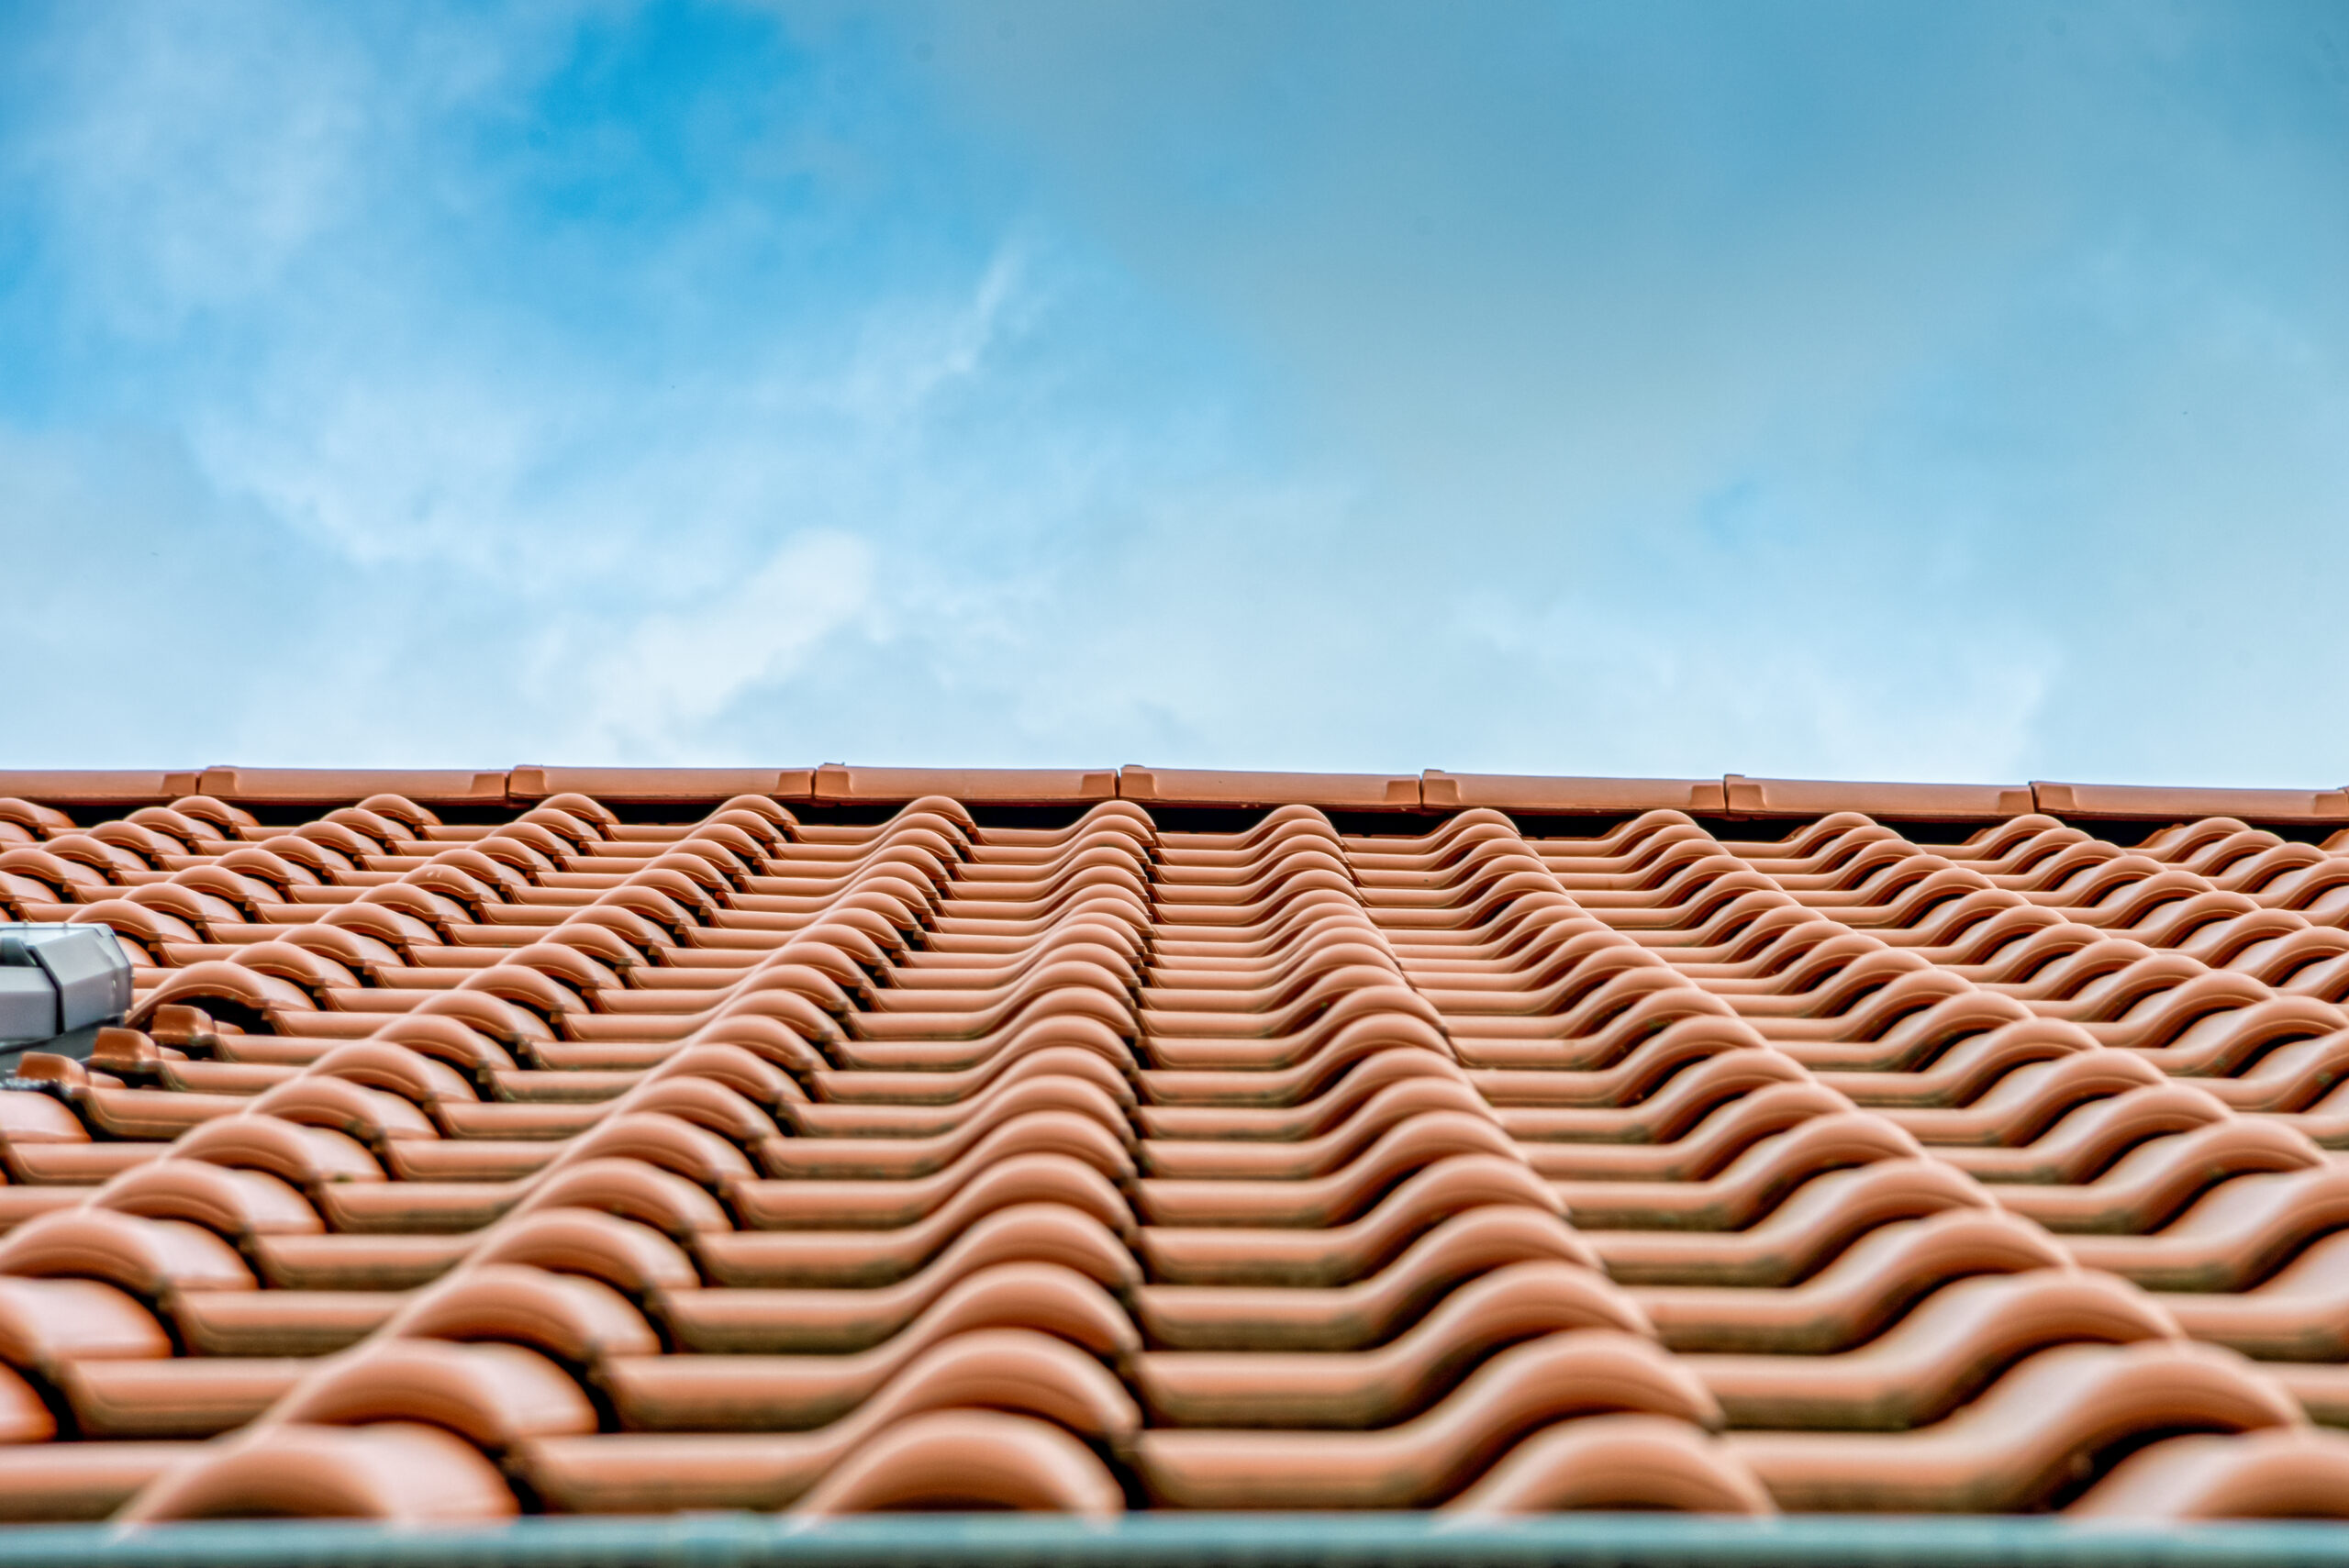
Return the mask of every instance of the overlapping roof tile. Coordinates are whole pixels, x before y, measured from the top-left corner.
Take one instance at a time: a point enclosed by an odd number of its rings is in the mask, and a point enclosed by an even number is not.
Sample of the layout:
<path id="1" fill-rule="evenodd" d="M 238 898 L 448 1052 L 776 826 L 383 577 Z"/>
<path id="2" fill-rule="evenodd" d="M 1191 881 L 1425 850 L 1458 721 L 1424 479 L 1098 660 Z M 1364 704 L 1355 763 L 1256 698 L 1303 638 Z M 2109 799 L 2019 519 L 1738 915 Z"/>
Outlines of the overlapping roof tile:
<path id="1" fill-rule="evenodd" d="M 461 1521 L 538 1512 L 1330 1509 L 2049 1512 L 2204 1518 L 2349 1515 L 2349 840 L 2343 793 L 1217 773 L 1158 769 L 1012 772 L 826 768 L 0 775 L 0 915 L 110 928 L 134 962 L 135 1009 L 74 1055 L 25 1053 L 0 1094 L 0 1518 L 170 1520 L 294 1515 Z"/>

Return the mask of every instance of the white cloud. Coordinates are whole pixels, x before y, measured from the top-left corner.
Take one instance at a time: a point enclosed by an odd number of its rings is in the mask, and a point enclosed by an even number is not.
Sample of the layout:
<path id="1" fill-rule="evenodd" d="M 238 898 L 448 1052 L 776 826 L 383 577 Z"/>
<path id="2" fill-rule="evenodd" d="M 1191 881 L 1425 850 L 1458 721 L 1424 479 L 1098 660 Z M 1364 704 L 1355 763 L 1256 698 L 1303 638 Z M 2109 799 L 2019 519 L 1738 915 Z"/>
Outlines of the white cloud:
<path id="1" fill-rule="evenodd" d="M 829 638 L 867 608 L 873 587 L 873 551 L 863 541 L 838 533 L 812 533 L 792 539 L 754 573 L 735 586 L 674 610 L 658 612 L 635 621 L 606 649 L 591 651 L 565 637 L 554 661 L 554 701 L 583 709 L 584 736 L 591 750 L 623 756 L 700 761 L 700 730 L 747 695 L 786 680 Z"/>

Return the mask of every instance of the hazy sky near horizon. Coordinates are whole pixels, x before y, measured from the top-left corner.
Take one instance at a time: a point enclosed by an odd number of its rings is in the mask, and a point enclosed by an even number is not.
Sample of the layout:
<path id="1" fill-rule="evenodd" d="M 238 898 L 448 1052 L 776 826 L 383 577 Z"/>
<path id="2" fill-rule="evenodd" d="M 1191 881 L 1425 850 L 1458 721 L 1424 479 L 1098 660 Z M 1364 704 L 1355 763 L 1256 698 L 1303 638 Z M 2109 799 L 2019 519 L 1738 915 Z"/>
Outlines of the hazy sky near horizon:
<path id="1" fill-rule="evenodd" d="M 0 766 L 813 762 L 1203 766 L 2338 785 L 2349 780 L 2349 12 L 2336 3 L 1248 4 L 275 4 L 0 5 L 0 585 L 11 672 L 0 687 Z"/>

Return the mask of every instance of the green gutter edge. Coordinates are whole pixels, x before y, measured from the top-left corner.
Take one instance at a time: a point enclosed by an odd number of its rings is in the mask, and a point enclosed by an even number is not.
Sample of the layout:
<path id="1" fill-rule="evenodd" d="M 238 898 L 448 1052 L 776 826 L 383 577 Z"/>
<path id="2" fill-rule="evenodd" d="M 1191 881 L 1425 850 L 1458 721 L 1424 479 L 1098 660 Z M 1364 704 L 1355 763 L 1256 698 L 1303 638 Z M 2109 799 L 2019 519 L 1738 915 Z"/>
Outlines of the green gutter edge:
<path id="1" fill-rule="evenodd" d="M 136 1529 L 112 1526 L 0 1528 L 0 1568 L 72 1564 L 77 1568 L 727 1568 L 772 1563 L 801 1568 L 887 1568 L 930 1563 L 954 1568 L 1507 1568 L 1568 1562 L 1581 1568 L 2051 1568 L 2054 1566 L 2349 1564 L 2349 1526 L 2308 1523 L 2095 1524 L 2042 1518 L 1798 1516 L 1762 1521 L 1669 1515 L 1560 1514 L 1504 1520 L 1467 1520 L 1420 1513 L 1308 1515 L 1138 1515 L 1101 1523 L 1043 1516 L 875 1516 L 813 1523 L 763 1516 L 707 1515 L 656 1518 L 527 1518 L 504 1526 L 448 1528 L 315 1521 L 196 1523 Z"/>

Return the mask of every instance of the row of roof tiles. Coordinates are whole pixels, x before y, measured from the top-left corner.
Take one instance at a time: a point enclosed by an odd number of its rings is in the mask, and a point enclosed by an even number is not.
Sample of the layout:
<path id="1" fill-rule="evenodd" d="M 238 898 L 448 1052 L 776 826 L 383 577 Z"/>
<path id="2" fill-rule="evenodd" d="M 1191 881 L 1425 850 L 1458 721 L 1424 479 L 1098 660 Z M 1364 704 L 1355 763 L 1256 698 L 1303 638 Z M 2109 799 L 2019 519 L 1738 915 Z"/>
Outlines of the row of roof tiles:
<path id="1" fill-rule="evenodd" d="M 1131 765 L 1111 770 L 889 768 L 826 764 L 810 768 L 674 768 L 520 766 L 503 771 L 301 769 L 216 766 L 195 771 L 0 771 L 0 795 L 72 806 L 138 806 L 197 795 L 250 806 L 322 806 L 392 793 L 430 805 L 527 806 L 573 791 L 617 804 L 711 804 L 742 794 L 817 804 L 900 803 L 935 795 L 974 805 L 1085 805 L 1111 798 L 1172 806 L 1262 807 L 1304 803 L 1330 810 L 1445 811 L 1480 806 L 1520 813 L 1613 815 L 1664 808 L 1722 817 L 1811 817 L 1846 810 L 1906 820 L 1993 820 L 2036 811 L 2060 817 L 2149 820 L 2221 817 L 2288 824 L 2349 822 L 2349 790 L 2176 787 L 2043 782 L 2006 784 L 1810 781 L 1726 775 L 1720 779 L 1610 778 L 1449 773 L 1429 769 L 1418 776 L 1171 769 Z"/>
<path id="2" fill-rule="evenodd" d="M 1 802 L 0 899 L 19 917 L 107 925 L 137 962 L 138 1009 L 83 1064 L 49 1058 L 0 1089 L 0 1509 L 150 1518 L 333 1511 L 448 1519 L 540 1508 L 896 1507 L 952 1499 L 1105 1514 L 1122 1507 L 2075 1509 L 2118 1515 L 2339 1515 L 2349 1494 L 2349 857 L 2218 819 L 2157 833 L 2130 851 L 2037 815 L 1932 850 L 1852 816 L 1746 840 L 1660 811 L 1595 835 L 1533 837 L 1492 811 L 1465 810 L 1415 838 L 1350 836 L 1298 806 L 1236 833 L 1174 832 L 1124 801 L 1057 828 L 989 828 L 934 798 L 873 827 L 804 823 L 765 796 L 732 800 L 693 825 L 640 824 L 573 795 L 493 826 L 440 824 L 414 802 L 379 795 L 284 833 L 204 797 L 85 829 L 27 802 Z"/>

